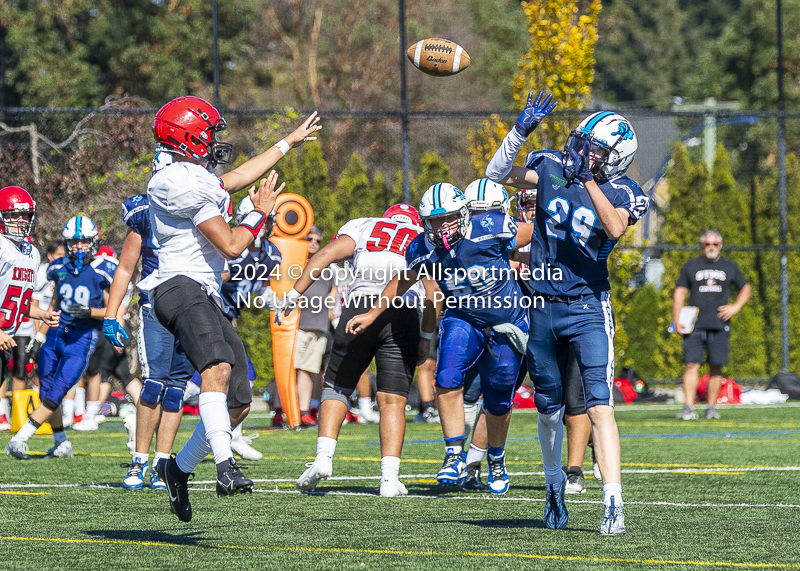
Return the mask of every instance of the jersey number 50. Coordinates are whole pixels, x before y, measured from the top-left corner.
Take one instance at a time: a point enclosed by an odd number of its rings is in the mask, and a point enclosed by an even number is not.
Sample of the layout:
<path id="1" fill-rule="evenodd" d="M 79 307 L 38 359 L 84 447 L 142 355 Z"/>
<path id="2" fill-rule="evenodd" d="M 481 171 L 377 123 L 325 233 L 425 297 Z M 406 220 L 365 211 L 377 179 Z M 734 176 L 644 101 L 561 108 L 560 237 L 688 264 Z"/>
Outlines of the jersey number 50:
<path id="1" fill-rule="evenodd" d="M 402 256 L 405 256 L 405 250 L 418 233 L 410 228 L 402 228 L 395 233 L 394 238 L 390 232 L 397 229 L 397 224 L 390 222 L 381 221 L 376 223 L 370 236 L 367 240 L 367 250 L 371 252 L 376 252 L 388 250 Z"/>

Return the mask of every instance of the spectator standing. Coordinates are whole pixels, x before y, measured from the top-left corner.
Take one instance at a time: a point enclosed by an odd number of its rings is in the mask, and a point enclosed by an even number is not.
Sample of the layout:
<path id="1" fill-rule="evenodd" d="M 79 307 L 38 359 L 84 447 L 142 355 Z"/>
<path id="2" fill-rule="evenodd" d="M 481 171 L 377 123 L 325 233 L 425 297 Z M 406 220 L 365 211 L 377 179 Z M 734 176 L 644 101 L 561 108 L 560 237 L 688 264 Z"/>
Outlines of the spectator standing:
<path id="1" fill-rule="evenodd" d="M 672 313 L 676 331 L 683 335 L 684 358 L 687 365 L 683 377 L 683 386 L 685 397 L 685 406 L 676 418 L 684 420 L 696 420 L 698 416 L 695 407 L 699 370 L 705 351 L 710 369 L 710 378 L 708 388 L 708 405 L 705 412 L 706 419 L 716 419 L 720 418 L 715 406 L 722 380 L 721 368 L 729 362 L 730 319 L 740 311 L 751 297 L 751 289 L 736 263 L 721 256 L 722 236 L 715 230 L 706 230 L 701 236 L 700 243 L 703 249 L 703 255 L 687 262 L 681 269 L 673 296 Z M 689 331 L 681 324 L 679 318 L 688 293 L 691 304 L 699 309 L 694 329 Z M 730 303 L 731 285 L 736 286 L 739 291 L 734 303 Z"/>

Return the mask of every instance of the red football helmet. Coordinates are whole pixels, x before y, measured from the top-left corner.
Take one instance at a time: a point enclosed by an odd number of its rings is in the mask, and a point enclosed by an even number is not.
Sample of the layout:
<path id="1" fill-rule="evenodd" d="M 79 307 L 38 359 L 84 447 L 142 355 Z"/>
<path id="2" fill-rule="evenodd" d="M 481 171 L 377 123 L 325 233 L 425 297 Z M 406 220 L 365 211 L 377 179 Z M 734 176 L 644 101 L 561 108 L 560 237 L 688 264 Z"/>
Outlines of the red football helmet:
<path id="1" fill-rule="evenodd" d="M 116 254 L 114 250 L 111 246 L 103 245 L 99 247 L 96 255 L 99 256 L 115 258 Z"/>
<path id="2" fill-rule="evenodd" d="M 420 227 L 422 226 L 421 220 L 417 209 L 410 205 L 400 203 L 402 204 L 396 204 L 388 208 L 383 215 L 383 218 L 387 218 L 399 222 L 409 224 Z"/>
<path id="3" fill-rule="evenodd" d="M 23 188 L 16 186 L 11 186 L 0 189 L 0 233 L 8 237 L 17 241 L 22 240 L 28 237 L 33 233 L 36 223 L 36 204 L 31 195 Z M 6 218 L 9 214 L 29 213 L 30 216 L 26 226 L 20 231 L 11 231 Z"/>
<path id="4" fill-rule="evenodd" d="M 156 141 L 156 151 L 164 151 L 176 153 L 196 159 L 206 161 L 213 167 L 219 164 L 227 164 L 231 158 L 232 144 L 216 141 L 216 133 L 228 128 L 226 122 L 212 105 L 201 98 L 192 96 L 183 96 L 175 99 L 163 106 L 156 115 L 153 125 L 153 130 Z"/>

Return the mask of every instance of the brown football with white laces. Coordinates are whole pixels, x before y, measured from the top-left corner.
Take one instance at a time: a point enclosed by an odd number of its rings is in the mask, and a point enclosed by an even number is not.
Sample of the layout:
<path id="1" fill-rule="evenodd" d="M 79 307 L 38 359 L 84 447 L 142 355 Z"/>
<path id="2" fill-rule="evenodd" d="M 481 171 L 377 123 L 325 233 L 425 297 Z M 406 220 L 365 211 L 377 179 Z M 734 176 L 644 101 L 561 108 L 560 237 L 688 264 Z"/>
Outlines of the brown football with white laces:
<path id="1" fill-rule="evenodd" d="M 470 66 L 470 56 L 461 46 L 447 39 L 435 38 L 430 38 L 416 42 L 407 49 L 407 56 L 414 66 L 425 73 L 435 76 L 448 76 L 456 74 Z"/>

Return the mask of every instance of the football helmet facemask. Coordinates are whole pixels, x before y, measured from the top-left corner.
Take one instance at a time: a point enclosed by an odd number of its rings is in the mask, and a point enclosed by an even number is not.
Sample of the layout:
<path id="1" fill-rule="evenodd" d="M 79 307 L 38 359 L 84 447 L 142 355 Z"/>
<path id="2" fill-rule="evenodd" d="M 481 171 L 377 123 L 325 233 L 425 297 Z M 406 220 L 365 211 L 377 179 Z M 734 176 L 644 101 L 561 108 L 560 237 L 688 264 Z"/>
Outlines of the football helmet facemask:
<path id="1" fill-rule="evenodd" d="M 91 219 L 82 215 L 78 215 L 71 218 L 65 225 L 62 231 L 62 237 L 67 255 L 79 269 L 84 263 L 84 261 L 87 257 L 92 258 L 97 254 L 99 246 L 99 234 L 96 226 Z M 90 245 L 88 251 L 75 250 L 75 241 L 89 241 Z"/>
<path id="2" fill-rule="evenodd" d="M 625 172 L 632 162 L 638 147 L 637 137 L 629 121 L 617 113 L 610 111 L 601 111 L 593 114 L 584 119 L 569 136 L 564 148 L 564 170 L 570 183 L 581 169 L 582 164 L 576 164 L 571 155 L 576 154 L 583 161 L 592 161 L 591 170 L 598 178 L 607 179 Z"/>
<path id="3" fill-rule="evenodd" d="M 35 228 L 37 219 L 36 210 L 36 204 L 31 195 L 23 188 L 16 186 L 11 186 L 0 189 L 0 232 L 8 238 L 18 242 L 27 238 L 32 234 Z M 28 215 L 28 221 L 21 220 L 12 222 L 11 218 L 20 218 L 21 216 Z"/>
<path id="4" fill-rule="evenodd" d="M 470 183 L 466 188 L 464 192 L 467 202 L 467 206 L 471 214 L 476 212 L 495 211 L 499 211 L 507 214 L 510 207 L 509 195 L 505 188 L 500 184 L 493 181 L 487 178 L 480 178 Z"/>

